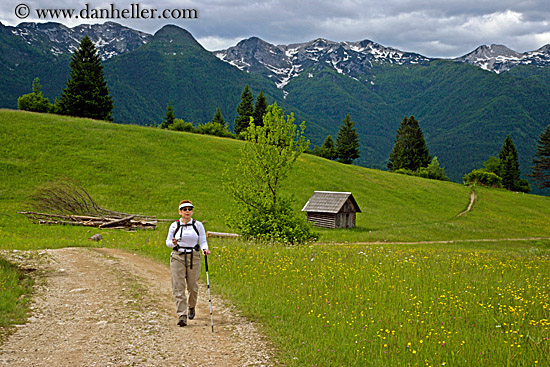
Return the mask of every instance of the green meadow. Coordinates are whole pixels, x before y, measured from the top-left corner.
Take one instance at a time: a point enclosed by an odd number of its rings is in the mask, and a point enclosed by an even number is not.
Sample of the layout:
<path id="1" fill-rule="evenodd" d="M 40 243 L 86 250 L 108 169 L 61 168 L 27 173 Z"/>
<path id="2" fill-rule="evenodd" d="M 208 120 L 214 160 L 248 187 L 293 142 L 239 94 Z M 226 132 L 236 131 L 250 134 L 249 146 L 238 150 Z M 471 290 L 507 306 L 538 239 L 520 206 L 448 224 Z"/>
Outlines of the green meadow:
<path id="1" fill-rule="evenodd" d="M 478 249 L 475 244 L 441 247 L 437 246 L 387 245 L 313 245 L 296 248 L 260 247 L 250 244 L 230 244 L 217 249 L 218 261 L 211 267 L 219 269 L 210 280 L 234 299 L 238 307 L 265 325 L 277 346 L 286 353 L 281 356 L 286 364 L 294 366 L 403 366 L 407 365 L 450 366 L 519 366 L 548 365 L 550 361 L 550 294 L 549 283 L 550 257 L 548 251 L 517 249 L 522 244 L 508 244 L 496 249 Z"/>
<path id="2" fill-rule="evenodd" d="M 357 215 L 357 228 L 337 230 L 318 230 L 319 242 L 293 248 L 223 239 L 210 239 L 212 292 L 224 295 L 249 317 L 258 322 L 280 352 L 278 359 L 291 366 L 408 365 L 549 365 L 550 348 L 550 198 L 423 179 L 332 162 L 311 155 L 302 155 L 284 187 L 298 212 L 315 190 L 352 192 L 363 212 Z M 140 253 L 166 263 L 169 252 L 164 243 L 169 222 L 160 222 L 157 229 L 132 232 L 70 226 L 40 226 L 16 212 L 32 209 L 31 194 L 41 185 L 62 179 L 76 180 L 102 208 L 176 220 L 178 202 L 186 198 L 195 202 L 195 218 L 204 222 L 207 231 L 232 232 L 234 203 L 222 189 L 221 172 L 237 163 L 242 141 L 52 115 L 0 110 L 0 250 L 33 250 L 71 246 L 117 247 Z M 21 321 L 8 306 L 29 288 L 17 270 L 7 264 L 0 269 L 0 328 Z M 477 196 L 472 211 L 459 216 L 468 206 L 472 189 Z M 96 244 L 87 238 L 101 232 L 104 240 Z M 9 299 L 7 289 L 19 289 Z"/>

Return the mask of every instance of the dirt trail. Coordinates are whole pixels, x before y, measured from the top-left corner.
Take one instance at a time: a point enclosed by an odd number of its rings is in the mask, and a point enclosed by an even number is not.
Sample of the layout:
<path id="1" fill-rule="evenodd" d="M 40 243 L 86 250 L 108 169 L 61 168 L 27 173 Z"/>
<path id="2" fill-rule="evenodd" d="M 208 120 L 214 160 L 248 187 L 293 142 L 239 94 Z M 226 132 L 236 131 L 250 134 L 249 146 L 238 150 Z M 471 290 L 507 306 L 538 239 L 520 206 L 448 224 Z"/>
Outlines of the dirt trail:
<path id="1" fill-rule="evenodd" d="M 19 366 L 257 366 L 270 366 L 278 364 L 271 358 L 270 348 L 266 341 L 253 324 L 238 315 L 213 292 L 212 299 L 215 333 L 211 332 L 208 298 L 205 285 L 201 284 L 197 316 L 187 327 L 178 327 L 171 290 L 169 268 L 140 256 L 113 249 L 66 248 L 29 253 L 10 252 L 3 255 L 27 268 L 38 268 L 45 271 L 45 277 L 40 281 L 33 299 L 33 312 L 27 324 L 18 326 L 16 331 L 0 348 L 0 365 Z"/>
<path id="2" fill-rule="evenodd" d="M 467 209 L 457 215 L 456 217 L 459 217 L 471 211 L 476 200 L 477 200 L 477 196 L 474 190 L 473 192 L 473 189 L 470 195 L 470 201 L 468 206 Z"/>

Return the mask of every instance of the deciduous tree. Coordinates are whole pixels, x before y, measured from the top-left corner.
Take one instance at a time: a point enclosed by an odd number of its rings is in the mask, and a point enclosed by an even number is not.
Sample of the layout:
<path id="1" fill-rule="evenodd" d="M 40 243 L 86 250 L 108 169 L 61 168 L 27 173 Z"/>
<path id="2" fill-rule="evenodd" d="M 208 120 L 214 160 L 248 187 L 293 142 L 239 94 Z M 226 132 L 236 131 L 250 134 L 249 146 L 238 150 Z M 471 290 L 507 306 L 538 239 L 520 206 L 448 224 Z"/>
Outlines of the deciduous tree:
<path id="1" fill-rule="evenodd" d="M 448 179 L 444 171 L 444 168 L 440 166 L 439 162 L 437 157 L 434 157 L 431 162 L 427 167 L 421 167 L 417 172 L 417 176 L 436 180 L 447 181 Z"/>
<path id="2" fill-rule="evenodd" d="M 22 96 L 18 98 L 18 109 L 23 110 L 37 112 L 50 112 L 53 108 L 53 106 L 46 97 L 44 97 L 41 90 L 41 85 L 38 77 L 33 80 L 32 87 L 33 92 Z"/>
<path id="3" fill-rule="evenodd" d="M 311 235 L 311 230 L 305 219 L 297 216 L 292 210 L 290 197 L 283 194 L 281 184 L 287 178 L 300 154 L 304 152 L 309 143 L 304 136 L 305 123 L 301 123 L 299 131 L 294 123 L 293 115 L 285 116 L 281 108 L 275 104 L 268 107 L 263 119 L 264 125 L 258 126 L 252 123 L 243 134 L 246 143 L 242 149 L 241 159 L 236 167 L 228 167 L 224 173 L 223 180 L 225 190 L 231 194 L 236 204 L 238 214 L 232 216 L 232 224 L 246 237 L 279 242 L 299 243 L 309 239 Z"/>
<path id="4" fill-rule="evenodd" d="M 220 108 L 217 108 L 214 116 L 212 120 L 204 124 L 199 124 L 196 130 L 197 133 L 202 134 L 213 135 L 223 137 L 229 137 L 233 138 L 234 136 L 228 129 L 228 127 L 222 115 Z"/>

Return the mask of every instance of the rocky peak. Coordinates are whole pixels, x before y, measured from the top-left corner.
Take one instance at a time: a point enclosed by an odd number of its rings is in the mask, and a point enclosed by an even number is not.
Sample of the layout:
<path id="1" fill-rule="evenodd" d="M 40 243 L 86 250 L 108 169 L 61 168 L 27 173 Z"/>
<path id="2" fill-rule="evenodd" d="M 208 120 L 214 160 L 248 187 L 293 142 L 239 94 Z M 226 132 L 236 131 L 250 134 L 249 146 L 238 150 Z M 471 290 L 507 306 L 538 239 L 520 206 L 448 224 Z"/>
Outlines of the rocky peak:
<path id="1" fill-rule="evenodd" d="M 103 24 L 84 24 L 71 28 L 65 26 L 59 23 L 52 22 L 44 23 L 32 23 L 24 22 L 15 27 L 10 27 L 12 33 L 20 37 L 28 44 L 47 53 L 51 53 L 55 55 L 66 54 L 73 52 L 79 45 L 83 37 L 87 35 L 94 43 L 102 59 L 107 59 L 135 49 L 148 41 L 152 36 L 148 34 L 125 27 L 117 23 L 111 22 L 107 22 Z"/>
<path id="2" fill-rule="evenodd" d="M 507 71 L 515 66 L 520 65 L 550 66 L 550 45 L 545 45 L 537 50 L 523 53 L 519 53 L 503 45 L 497 45 L 493 44 L 489 46 L 485 45 L 479 47 L 473 51 L 461 57 L 455 59 L 455 61 L 468 63 L 489 71 L 500 73 Z"/>
<path id="3" fill-rule="evenodd" d="M 366 75 L 374 62 L 384 62 L 401 64 L 425 62 L 429 59 L 415 53 L 405 53 L 398 50 L 385 47 L 368 40 L 357 42 L 336 42 L 320 38 L 309 42 L 275 46 L 256 37 L 239 42 L 235 47 L 215 52 L 217 57 L 247 72 L 259 72 L 273 79 L 279 88 L 283 88 L 293 78 L 299 75 L 305 70 L 313 68 L 319 69 L 327 66 L 341 73 L 356 78 Z"/>

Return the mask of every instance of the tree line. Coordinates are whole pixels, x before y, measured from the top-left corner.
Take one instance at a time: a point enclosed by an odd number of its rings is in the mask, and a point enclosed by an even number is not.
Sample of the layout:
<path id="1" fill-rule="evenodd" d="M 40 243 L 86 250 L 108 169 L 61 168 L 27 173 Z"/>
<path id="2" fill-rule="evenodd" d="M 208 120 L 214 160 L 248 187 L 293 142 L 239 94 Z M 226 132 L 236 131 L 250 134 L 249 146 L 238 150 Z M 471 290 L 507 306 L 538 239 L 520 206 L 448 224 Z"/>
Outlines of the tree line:
<path id="1" fill-rule="evenodd" d="M 507 135 L 499 152 L 498 157 L 491 157 L 484 163 L 484 167 L 479 169 L 474 170 L 464 176 L 463 180 L 465 184 L 478 184 L 489 187 L 503 188 L 508 190 L 529 193 L 531 190 L 531 186 L 528 180 L 520 178 L 521 172 L 519 166 L 518 153 L 511 137 Z M 545 130 L 538 138 L 535 156 L 533 160 L 532 173 L 527 175 L 536 186 L 541 189 L 550 188 L 550 125 L 548 125 Z"/>
<path id="2" fill-rule="evenodd" d="M 388 169 L 393 172 L 440 180 L 447 180 L 443 169 L 439 164 L 436 156 L 432 158 L 427 147 L 423 134 L 418 122 L 413 116 L 405 117 L 398 128 L 392 151 L 389 157 Z M 476 169 L 464 176 L 463 181 L 466 185 L 477 184 L 489 187 L 503 188 L 511 191 L 530 192 L 531 188 L 529 181 L 520 177 L 521 175 L 517 150 L 510 135 L 507 135 L 497 157 L 490 157 L 484 164 L 484 168 Z M 548 125 L 537 141 L 536 155 L 533 160 L 532 173 L 527 175 L 540 188 L 550 188 L 550 125 Z"/>
<path id="3" fill-rule="evenodd" d="M 354 160 L 360 157 L 360 152 L 359 150 L 360 142 L 358 133 L 355 127 L 355 122 L 351 120 L 350 114 L 347 114 L 339 128 L 337 139 L 334 141 L 331 135 L 328 135 L 325 139 L 321 147 L 315 147 L 312 154 L 328 159 L 337 161 L 346 164 L 352 164 Z"/>
<path id="4" fill-rule="evenodd" d="M 249 126 L 253 123 L 257 126 L 263 126 L 263 119 L 268 107 L 265 95 L 262 90 L 258 95 L 255 102 L 250 87 L 246 84 L 241 95 L 241 100 L 236 109 L 237 115 L 234 121 L 234 132 L 231 132 L 228 125 L 223 116 L 219 107 L 217 107 L 214 115 L 211 121 L 194 127 L 193 122 L 185 122 L 181 119 L 176 118 L 171 102 L 168 104 L 164 119 L 158 127 L 178 131 L 182 131 L 233 138 L 244 139 L 244 133 Z"/>

